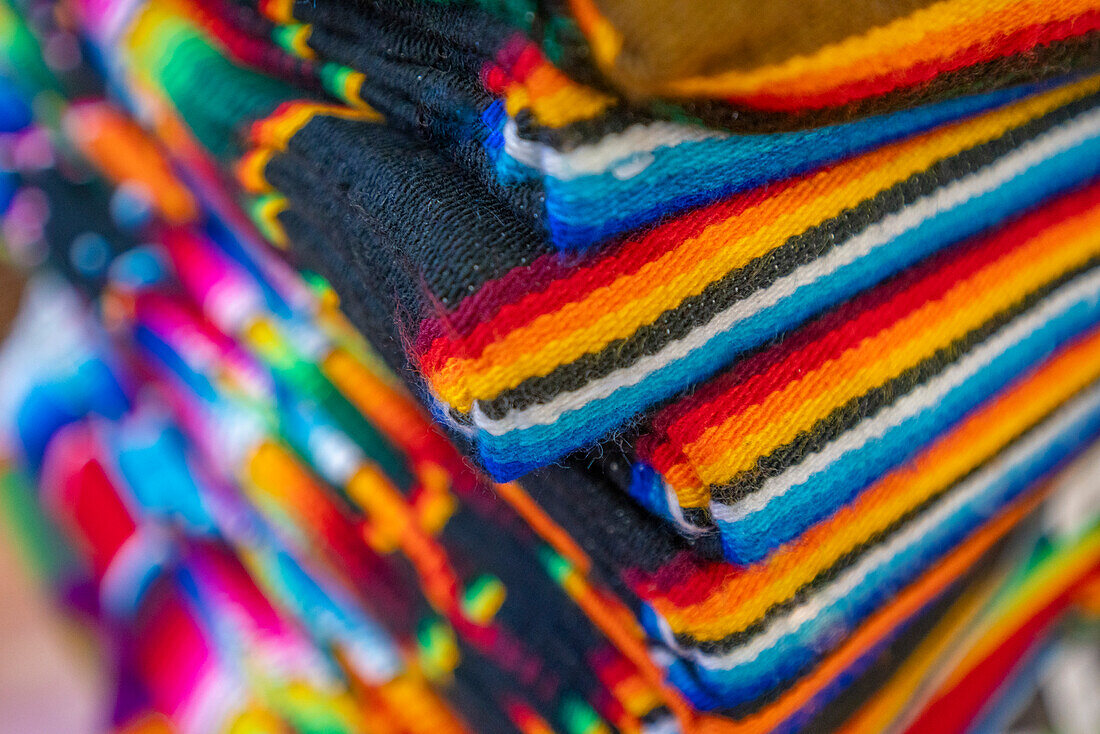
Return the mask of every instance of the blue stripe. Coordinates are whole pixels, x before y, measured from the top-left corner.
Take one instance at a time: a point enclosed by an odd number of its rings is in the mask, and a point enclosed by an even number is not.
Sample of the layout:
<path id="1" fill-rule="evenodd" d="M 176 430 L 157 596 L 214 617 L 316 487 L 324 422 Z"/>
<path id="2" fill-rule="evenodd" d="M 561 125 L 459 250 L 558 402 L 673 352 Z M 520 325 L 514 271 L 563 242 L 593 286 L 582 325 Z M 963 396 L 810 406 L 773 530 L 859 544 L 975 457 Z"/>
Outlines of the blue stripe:
<path id="1" fill-rule="evenodd" d="M 628 490 L 629 495 L 647 509 L 651 513 L 670 521 L 676 522 L 669 502 L 668 495 L 664 488 L 663 476 L 645 462 L 636 462 L 632 467 L 630 484 Z"/>

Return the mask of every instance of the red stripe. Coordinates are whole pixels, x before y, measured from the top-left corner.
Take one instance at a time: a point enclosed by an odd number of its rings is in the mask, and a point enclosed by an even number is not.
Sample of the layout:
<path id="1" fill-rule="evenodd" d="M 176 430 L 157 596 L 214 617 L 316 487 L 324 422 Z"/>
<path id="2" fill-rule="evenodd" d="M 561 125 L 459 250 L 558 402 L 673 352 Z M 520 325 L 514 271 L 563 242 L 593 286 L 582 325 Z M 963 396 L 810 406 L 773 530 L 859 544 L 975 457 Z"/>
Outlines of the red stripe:
<path id="1" fill-rule="evenodd" d="M 487 345 L 544 313 L 550 312 L 640 267 L 698 232 L 711 221 L 733 215 L 763 198 L 758 189 L 716 204 L 650 230 L 647 236 L 612 248 L 591 266 L 578 267 L 560 255 L 545 255 L 527 267 L 515 270 L 500 279 L 486 284 L 446 316 L 423 321 L 415 343 L 422 370 L 430 374 L 438 370 L 447 359 L 457 356 L 475 359 Z M 1100 26 L 1100 11 L 1093 11 L 1070 21 L 1024 29 L 1006 38 L 1005 44 L 1015 44 L 1024 50 L 1032 48 L 1046 37 L 1082 35 Z M 513 70 L 523 78 L 536 65 L 531 60 L 537 53 L 528 46 L 517 52 L 506 44 L 498 56 L 519 55 L 519 60 L 510 61 Z M 962 67 L 972 62 L 986 46 L 978 45 L 965 50 L 948 63 Z M 765 187 L 773 195 L 804 177 Z M 515 303 L 525 295 L 529 297 L 506 315 L 498 316 L 505 305 Z M 840 104 L 831 92 L 824 106 Z M 915 66 L 905 73 L 915 72 L 923 67 Z"/>
<path id="2" fill-rule="evenodd" d="M 230 54 L 237 61 L 265 72 L 306 86 L 312 90 L 320 89 L 316 68 L 312 61 L 294 56 L 264 38 L 258 38 L 233 24 L 229 19 L 235 11 L 225 5 L 223 0 L 218 0 L 216 7 L 212 8 L 196 2 L 187 2 L 187 10 L 194 20 L 210 32 Z M 214 0 L 204 0 L 208 5 Z"/>
<path id="3" fill-rule="evenodd" d="M 747 567 L 740 567 L 725 561 L 707 561 L 691 551 L 682 551 L 669 562 L 650 572 L 639 569 L 626 569 L 623 575 L 624 579 L 639 598 L 651 603 L 655 600 L 673 604 L 681 608 L 689 607 L 704 602 L 720 590 L 723 585 L 744 574 Z"/>
<path id="4" fill-rule="evenodd" d="M 81 422 L 68 426 L 53 439 L 46 454 L 43 473 L 51 490 L 46 503 L 53 517 L 69 528 L 70 534 L 79 539 L 97 576 L 101 578 L 109 569 L 123 546 L 137 532 L 138 526 L 130 507 L 124 500 L 120 490 L 108 475 L 102 462 L 102 447 L 89 423 Z"/>

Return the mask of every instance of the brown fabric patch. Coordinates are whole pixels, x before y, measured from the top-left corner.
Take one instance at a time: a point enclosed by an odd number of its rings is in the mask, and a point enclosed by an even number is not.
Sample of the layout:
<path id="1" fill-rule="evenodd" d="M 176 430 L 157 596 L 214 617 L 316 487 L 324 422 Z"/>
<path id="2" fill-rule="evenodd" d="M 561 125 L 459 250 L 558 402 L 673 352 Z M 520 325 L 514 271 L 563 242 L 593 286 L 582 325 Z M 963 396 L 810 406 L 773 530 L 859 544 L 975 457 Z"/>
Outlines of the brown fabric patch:
<path id="1" fill-rule="evenodd" d="M 616 80 L 629 93 L 646 96 L 669 80 L 734 70 L 744 71 L 803 55 L 890 22 L 931 4 L 936 0 L 774 0 L 716 0 L 705 2 L 694 0 L 594 0 L 600 11 L 623 37 L 623 47 L 615 65 Z"/>

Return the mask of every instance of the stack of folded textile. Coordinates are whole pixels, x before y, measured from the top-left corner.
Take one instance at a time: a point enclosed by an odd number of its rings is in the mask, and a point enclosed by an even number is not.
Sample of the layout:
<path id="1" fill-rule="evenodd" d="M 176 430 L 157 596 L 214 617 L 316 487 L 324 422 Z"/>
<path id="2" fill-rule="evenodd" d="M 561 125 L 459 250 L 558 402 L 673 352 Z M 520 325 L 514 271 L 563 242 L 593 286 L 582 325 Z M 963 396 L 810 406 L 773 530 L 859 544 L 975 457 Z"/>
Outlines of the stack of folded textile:
<path id="1" fill-rule="evenodd" d="M 509 2 L 214 0 L 24 0 L 4 14 L 3 162 L 12 170 L 3 209 L 6 247 L 16 260 L 62 274 L 38 276 L 0 366 L 0 417 L 13 465 L 37 487 L 44 513 L 71 539 L 105 625 L 123 630 L 122 667 L 159 725 L 187 731 L 798 731 L 964 731 L 1003 724 L 1077 612 L 1095 612 L 1100 553 L 1095 452 L 1064 470 L 1100 433 L 1100 4 L 1086 0 L 811 3 Z M 151 722 L 129 710 L 116 723 Z"/>

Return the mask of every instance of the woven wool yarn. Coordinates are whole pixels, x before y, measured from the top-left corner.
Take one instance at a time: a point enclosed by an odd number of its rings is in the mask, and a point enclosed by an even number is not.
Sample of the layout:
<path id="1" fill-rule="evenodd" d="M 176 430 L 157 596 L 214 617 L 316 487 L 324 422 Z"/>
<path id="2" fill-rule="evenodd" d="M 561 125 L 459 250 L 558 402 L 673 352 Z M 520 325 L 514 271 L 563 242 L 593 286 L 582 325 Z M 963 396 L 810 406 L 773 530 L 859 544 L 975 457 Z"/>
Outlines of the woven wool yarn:
<path id="1" fill-rule="evenodd" d="M 551 278 L 549 285 L 530 295 L 511 278 L 497 280 L 450 316 L 431 321 L 422 329 L 420 362 L 437 395 L 460 411 L 470 410 L 488 469 L 501 476 L 513 476 L 600 438 L 650 406 L 690 386 L 729 360 L 900 268 L 1050 194 L 1037 188 L 1087 180 L 1093 173 L 1079 166 L 1073 143 L 1061 161 L 1082 176 L 1054 174 L 1060 154 L 1036 163 L 1052 166 L 1051 176 L 1017 176 L 1015 166 L 1027 166 L 1028 150 L 1055 145 L 1055 138 L 1090 119 L 1082 106 L 1083 117 L 1059 127 L 1064 109 L 1032 129 L 1038 134 L 1027 143 L 1027 123 L 1018 131 L 930 164 L 928 172 L 901 173 L 892 181 L 879 179 L 888 169 L 862 157 L 812 176 L 738 198 L 658 228 L 585 267 L 564 269 L 556 263 L 539 261 L 528 268 L 537 279 Z M 947 132 L 882 151 L 911 165 L 910 151 L 919 158 L 953 137 Z M 539 340 L 557 318 L 579 326 L 573 339 Z M 574 320 L 579 313 L 605 314 L 608 329 Z M 800 217 L 778 216 L 808 196 Z M 833 203 L 850 179 L 853 200 Z M 671 272 L 679 277 L 660 281 L 647 277 L 648 272 Z M 1011 140 L 1021 147 L 1000 156 L 994 151 Z M 859 175 L 861 163 L 875 168 L 868 180 Z M 826 207 L 814 206 L 814 191 L 831 203 Z M 655 294 L 646 299 L 642 283 L 648 283 Z M 876 193 L 855 193 L 868 184 Z"/>
<path id="2" fill-rule="evenodd" d="M 300 103 L 264 104 L 241 114 L 251 124 L 253 152 L 243 165 L 244 181 L 256 195 L 284 197 L 272 213 L 280 229 L 325 229 L 330 243 L 372 241 L 379 245 L 358 253 L 369 287 L 356 300 L 382 300 L 370 309 L 401 316 L 396 339 L 418 342 L 410 359 L 423 373 L 436 398 L 475 431 L 483 465 L 500 480 L 515 477 L 610 435 L 657 403 L 672 397 L 764 341 L 928 254 L 1091 176 L 1088 161 L 1092 79 L 1042 92 L 774 186 L 761 187 L 664 223 L 574 266 L 549 253 L 536 216 L 537 201 L 509 196 L 483 159 L 436 149 L 362 114 L 350 115 Z M 688 256 L 684 269 L 653 298 L 621 299 L 638 295 L 637 281 Z M 565 339 L 544 308 L 554 305 L 554 318 L 574 324 L 576 313 L 602 313 L 606 316 Z M 829 206 L 801 205 L 805 218 L 788 218 L 784 226 L 764 226 L 782 210 L 827 195 Z M 179 103 L 179 110 L 202 130 L 218 121 L 213 112 Z M 556 299 L 545 298 L 550 286 L 529 293 L 533 268 L 548 263 L 535 282 L 564 280 Z M 616 266 L 625 270 L 613 289 L 607 286 Z M 834 189 L 850 191 L 851 200 L 836 202 Z M 242 122 L 218 134 L 231 140 Z M 756 277 L 773 271 L 787 277 Z"/>

